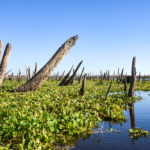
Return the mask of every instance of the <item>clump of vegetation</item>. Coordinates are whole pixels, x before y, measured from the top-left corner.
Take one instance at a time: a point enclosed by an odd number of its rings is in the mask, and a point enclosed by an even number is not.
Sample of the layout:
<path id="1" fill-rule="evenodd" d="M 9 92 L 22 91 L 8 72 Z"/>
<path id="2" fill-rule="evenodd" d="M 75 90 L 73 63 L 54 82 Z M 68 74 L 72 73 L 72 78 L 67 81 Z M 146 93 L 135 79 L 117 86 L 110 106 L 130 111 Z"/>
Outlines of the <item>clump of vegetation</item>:
<path id="1" fill-rule="evenodd" d="M 98 84 L 99 80 L 94 81 L 92 80 L 87 80 L 86 85 L 86 93 L 83 97 L 79 95 L 80 85 L 75 81 L 73 85 L 65 86 L 64 87 L 58 86 L 60 81 L 46 81 L 39 90 L 30 92 L 18 93 L 16 92 L 12 93 L 8 91 L 10 91 L 21 85 L 24 81 L 20 83 L 15 80 L 5 80 L 1 89 L 0 90 L 0 147 L 5 147 L 16 149 L 48 149 L 58 145 L 58 144 L 65 145 L 67 144 L 72 145 L 78 137 L 91 131 L 94 127 L 100 123 L 100 121 L 105 119 L 119 122 L 126 121 L 123 110 L 128 108 L 128 104 L 131 100 L 123 93 L 120 91 L 123 91 L 123 85 L 113 82 L 110 92 L 121 92 L 117 94 L 109 94 L 106 101 L 105 96 L 108 88 L 110 84 L 110 81 L 104 81 L 102 85 Z M 134 101 L 138 100 L 134 97 Z"/>
<path id="2" fill-rule="evenodd" d="M 148 137 L 149 133 L 148 131 L 143 131 L 142 128 L 136 128 L 134 129 L 129 129 L 130 137 L 131 138 L 138 139 L 140 137 Z"/>

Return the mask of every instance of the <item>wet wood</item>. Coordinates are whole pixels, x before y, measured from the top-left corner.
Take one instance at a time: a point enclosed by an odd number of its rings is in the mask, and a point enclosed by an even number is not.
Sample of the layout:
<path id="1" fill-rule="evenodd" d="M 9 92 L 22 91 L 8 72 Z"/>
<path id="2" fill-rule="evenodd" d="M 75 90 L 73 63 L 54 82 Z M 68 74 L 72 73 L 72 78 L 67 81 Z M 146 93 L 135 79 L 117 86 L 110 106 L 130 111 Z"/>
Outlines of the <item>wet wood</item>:
<path id="1" fill-rule="evenodd" d="M 130 108 L 129 110 L 130 116 L 131 128 L 134 129 L 136 128 L 136 124 L 135 115 L 134 107 L 134 103 L 130 103 L 132 104 L 129 104 Z"/>

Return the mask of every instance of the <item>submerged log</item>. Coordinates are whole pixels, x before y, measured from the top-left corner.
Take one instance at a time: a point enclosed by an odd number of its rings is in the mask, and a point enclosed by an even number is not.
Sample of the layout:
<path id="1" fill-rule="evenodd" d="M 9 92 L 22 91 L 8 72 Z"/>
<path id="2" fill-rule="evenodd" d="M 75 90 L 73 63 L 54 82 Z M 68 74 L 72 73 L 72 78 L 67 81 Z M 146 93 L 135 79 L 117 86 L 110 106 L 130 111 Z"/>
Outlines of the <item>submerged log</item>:
<path id="1" fill-rule="evenodd" d="M 78 36 L 76 36 L 69 38 L 56 52 L 53 56 L 39 71 L 29 80 L 23 85 L 21 86 L 17 89 L 14 91 L 21 92 L 34 91 L 38 89 L 47 79 L 49 76 L 54 70 L 61 61 L 63 58 L 71 49 L 75 44 L 78 38 Z"/>
<path id="2" fill-rule="evenodd" d="M 8 43 L 6 46 L 3 56 L 0 66 L 0 86 L 1 86 L 5 75 L 6 69 L 8 64 L 9 58 L 12 48 L 11 44 Z"/>
<path id="3" fill-rule="evenodd" d="M 73 73 L 73 75 L 66 81 L 65 85 L 68 85 L 72 83 L 72 82 L 75 78 L 78 70 L 83 62 L 82 60 L 77 66 Z"/>
<path id="4" fill-rule="evenodd" d="M 130 90 L 129 88 L 128 96 L 133 98 L 134 96 L 135 85 L 136 79 L 136 57 L 133 57 L 132 66 L 131 77 Z"/>

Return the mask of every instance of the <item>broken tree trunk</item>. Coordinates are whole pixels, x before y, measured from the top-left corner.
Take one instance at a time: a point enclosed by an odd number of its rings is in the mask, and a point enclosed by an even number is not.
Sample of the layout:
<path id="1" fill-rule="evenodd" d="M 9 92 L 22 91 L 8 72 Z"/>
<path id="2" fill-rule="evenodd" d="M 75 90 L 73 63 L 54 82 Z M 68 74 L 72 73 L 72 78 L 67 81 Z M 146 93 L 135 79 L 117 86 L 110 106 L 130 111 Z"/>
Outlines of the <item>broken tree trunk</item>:
<path id="1" fill-rule="evenodd" d="M 82 86 L 79 93 L 80 93 L 81 96 L 84 96 L 85 92 L 85 84 L 86 78 L 86 74 L 85 74 L 83 79 Z"/>
<path id="2" fill-rule="evenodd" d="M 65 71 L 64 71 L 60 77 L 59 80 L 60 80 L 64 77 Z"/>
<path id="3" fill-rule="evenodd" d="M 124 82 L 124 93 L 126 93 L 127 89 L 127 77 L 125 75 Z"/>
<path id="4" fill-rule="evenodd" d="M 73 75 L 66 81 L 65 85 L 67 85 L 71 84 L 74 79 L 76 76 L 78 70 L 83 62 L 82 60 L 77 66 L 73 73 Z"/>
<path id="5" fill-rule="evenodd" d="M 105 99 L 106 101 L 107 99 L 107 97 L 110 91 L 112 84 L 112 79 L 111 82 L 106 94 Z"/>
<path id="6" fill-rule="evenodd" d="M 78 38 L 78 36 L 75 36 L 70 38 L 56 51 L 56 52 L 53 56 L 39 71 L 29 80 L 23 85 L 21 86 L 17 89 L 14 91 L 21 92 L 34 91 L 38 89 L 47 79 L 49 76 L 57 66 L 63 58 L 71 49 L 75 44 Z"/>
<path id="7" fill-rule="evenodd" d="M 37 62 L 35 64 L 35 68 L 33 76 L 34 75 L 37 73 Z"/>
<path id="8" fill-rule="evenodd" d="M 73 66 L 72 66 L 68 73 L 66 75 L 63 79 L 61 83 L 58 85 L 61 86 L 65 85 L 66 82 L 69 77 L 71 72 L 73 68 Z"/>
<path id="9" fill-rule="evenodd" d="M 11 43 L 10 45 L 9 42 L 6 46 L 3 56 L 0 66 L 0 85 L 1 87 L 5 74 L 9 59 L 10 53 L 12 49 Z"/>
<path id="10" fill-rule="evenodd" d="M 81 74 L 79 78 L 78 83 L 80 84 L 82 76 L 84 71 L 84 66 L 81 73 Z"/>
<path id="11" fill-rule="evenodd" d="M 1 61 L 2 51 L 3 43 L 0 39 L 0 63 Z"/>
<path id="12" fill-rule="evenodd" d="M 134 96 L 135 85 L 136 79 L 136 57 L 133 57 L 132 66 L 131 76 L 130 87 L 128 94 L 128 96 L 133 98 Z"/>

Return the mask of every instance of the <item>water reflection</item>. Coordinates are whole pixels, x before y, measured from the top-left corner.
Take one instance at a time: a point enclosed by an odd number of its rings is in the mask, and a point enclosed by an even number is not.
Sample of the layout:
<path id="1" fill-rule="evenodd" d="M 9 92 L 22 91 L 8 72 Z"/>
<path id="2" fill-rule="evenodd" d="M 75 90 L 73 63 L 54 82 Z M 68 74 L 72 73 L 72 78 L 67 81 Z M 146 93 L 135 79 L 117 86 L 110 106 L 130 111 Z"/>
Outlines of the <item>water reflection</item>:
<path id="1" fill-rule="evenodd" d="M 129 104 L 130 108 L 129 110 L 130 116 L 131 128 L 134 129 L 136 128 L 136 124 L 135 115 L 134 107 L 134 103 L 130 103 L 132 104 Z"/>

